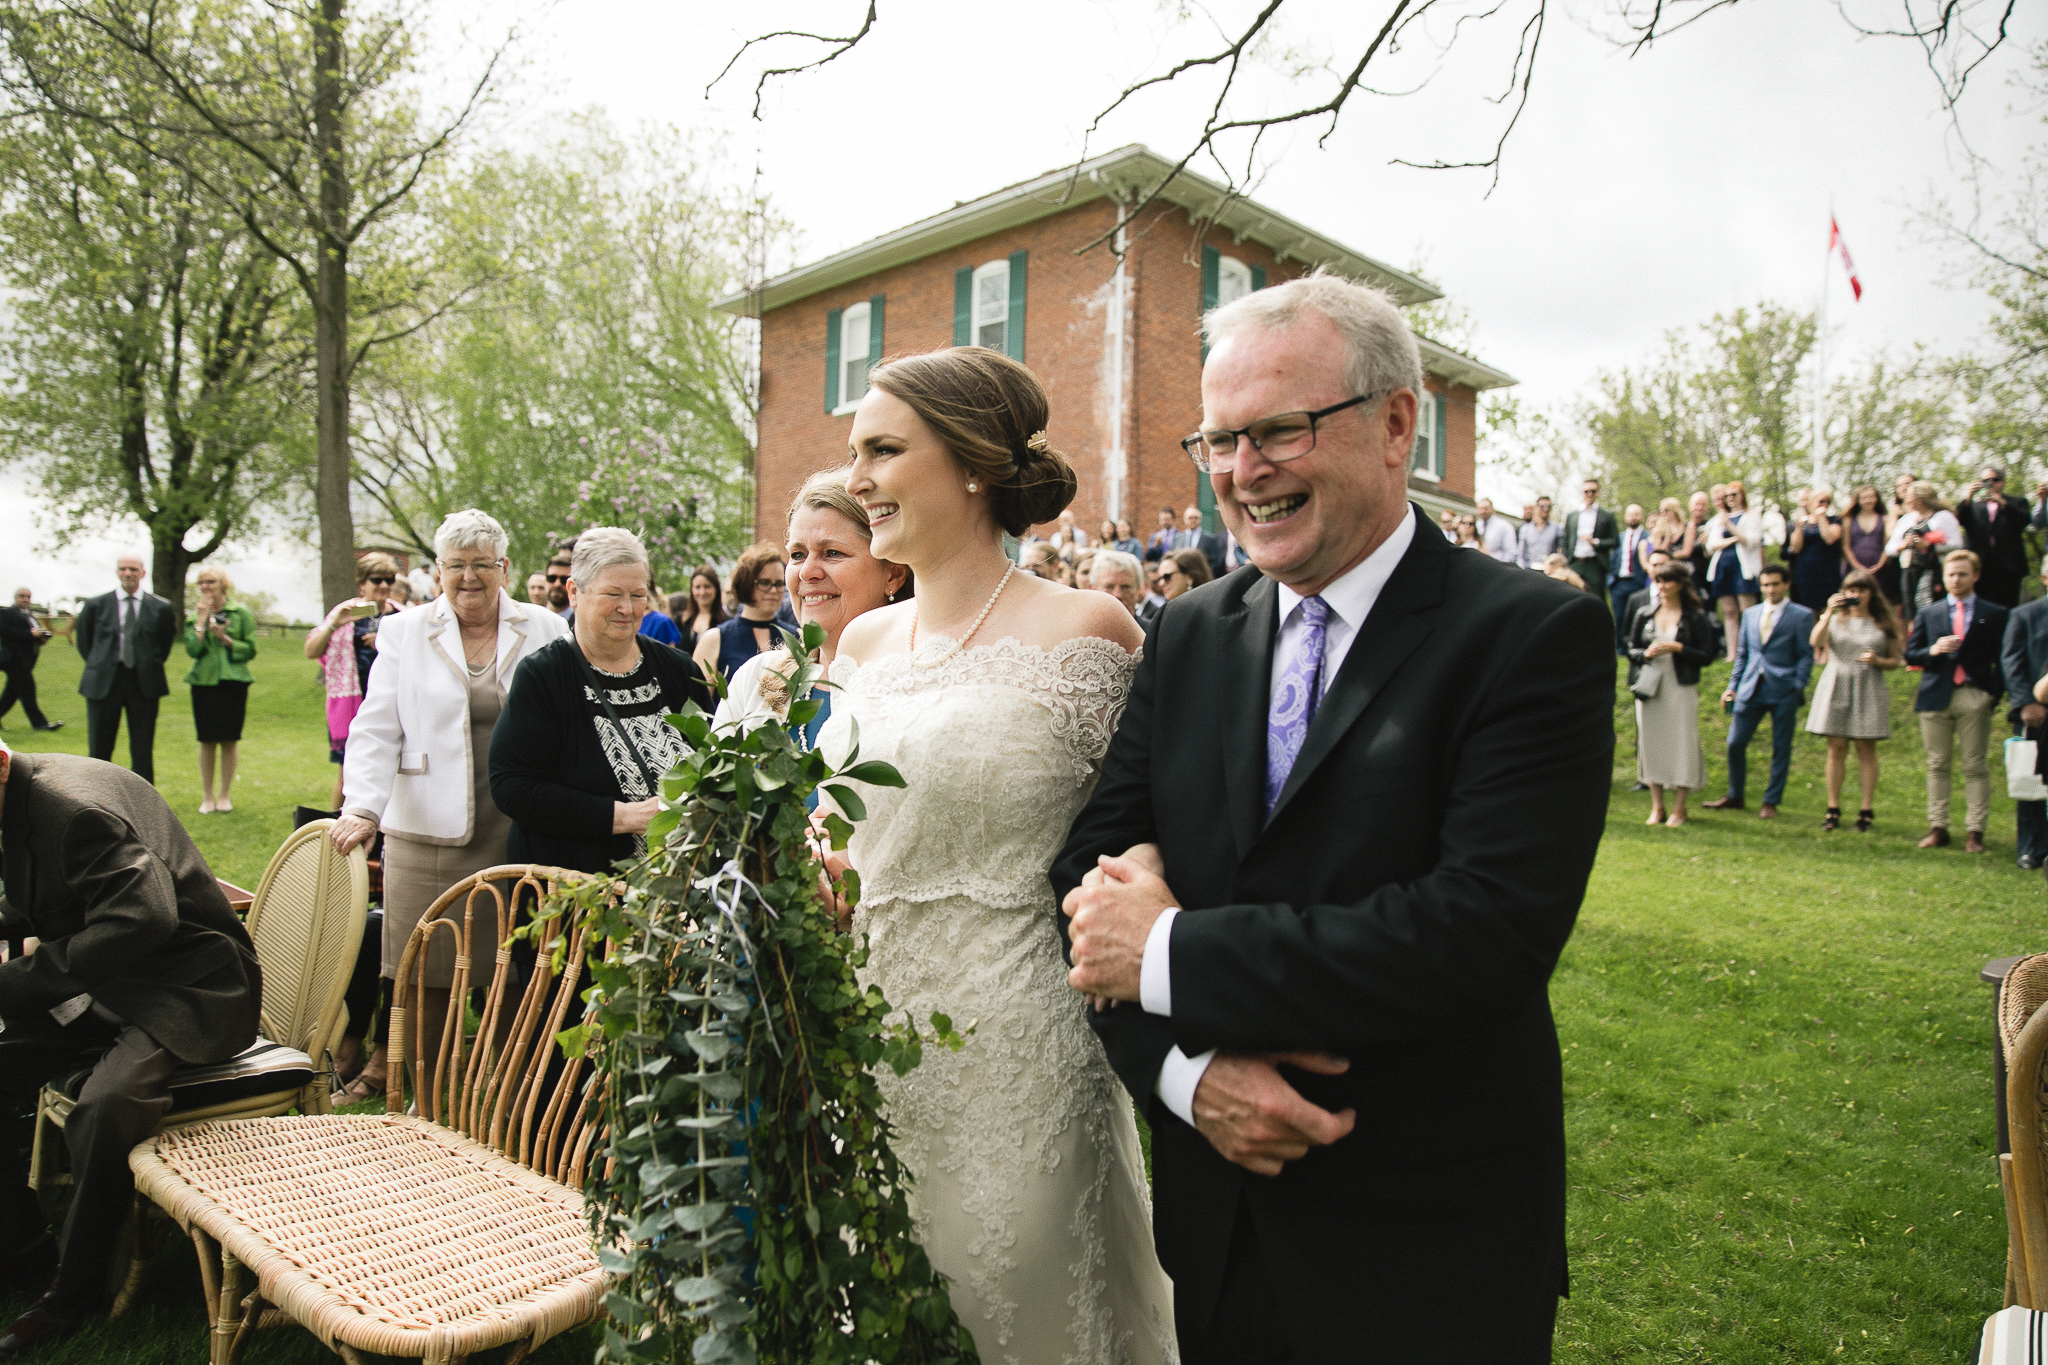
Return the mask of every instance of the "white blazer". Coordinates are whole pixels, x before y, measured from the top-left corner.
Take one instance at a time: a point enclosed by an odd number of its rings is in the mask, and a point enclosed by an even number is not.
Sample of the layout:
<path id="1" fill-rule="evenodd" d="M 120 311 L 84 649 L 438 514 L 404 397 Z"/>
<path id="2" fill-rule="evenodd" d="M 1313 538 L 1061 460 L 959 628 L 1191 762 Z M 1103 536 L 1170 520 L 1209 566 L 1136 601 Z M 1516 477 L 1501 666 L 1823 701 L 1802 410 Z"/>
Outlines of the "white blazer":
<path id="1" fill-rule="evenodd" d="M 1723 536 L 1733 536 L 1735 543 L 1714 552 L 1708 565 L 1708 581 L 1711 586 L 1723 555 L 1731 549 L 1735 552 L 1742 578 L 1753 579 L 1759 576 L 1763 562 L 1762 546 L 1764 530 L 1760 512 L 1729 513 L 1720 512 L 1709 525 L 1719 523 Z"/>
<path id="2" fill-rule="evenodd" d="M 377 659 L 364 700 L 349 730 L 343 775 L 343 811 L 373 819 L 386 831 L 444 846 L 465 845 L 474 833 L 474 765 L 488 762 L 488 755 L 471 753 L 466 669 L 458 623 L 445 597 L 382 619 L 377 636 Z M 500 688 L 507 688 L 517 665 L 542 646 L 569 633 L 567 621 L 552 612 L 517 602 L 501 590 L 495 674 Z"/>

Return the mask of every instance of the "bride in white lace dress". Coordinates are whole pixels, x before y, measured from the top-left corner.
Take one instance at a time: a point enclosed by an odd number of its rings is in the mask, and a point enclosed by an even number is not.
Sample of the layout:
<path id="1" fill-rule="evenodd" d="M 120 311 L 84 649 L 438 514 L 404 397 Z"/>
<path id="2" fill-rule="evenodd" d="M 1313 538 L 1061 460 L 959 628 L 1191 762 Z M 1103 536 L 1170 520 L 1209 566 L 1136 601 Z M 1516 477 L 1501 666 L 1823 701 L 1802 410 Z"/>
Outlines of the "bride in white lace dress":
<path id="1" fill-rule="evenodd" d="M 864 614 L 845 629 L 832 673 L 842 690 L 820 744 L 841 753 L 856 722 L 861 756 L 893 762 L 909 784 L 903 789 L 860 788 L 868 813 L 846 852 L 863 886 L 853 925 L 872 945 L 864 977 L 921 1024 L 936 1010 L 975 1030 L 958 1053 L 931 1048 L 908 1077 L 880 1077 L 901 1154 L 916 1180 L 911 1204 L 919 1235 L 987 1365 L 1117 1365 L 1176 1361 L 1170 1285 L 1153 1251 L 1149 1203 L 1132 1111 L 1067 979 L 1047 872 L 1093 782 L 1130 688 L 1143 632 L 1110 595 L 1077 591 L 1013 570 L 999 538 L 1053 519 L 1075 494 L 1073 470 L 1045 444 L 1046 394 L 1031 371 L 991 350 L 958 348 L 896 360 L 876 370 L 854 421 L 848 488 L 869 510 L 874 555 L 915 571 L 916 598 Z"/>

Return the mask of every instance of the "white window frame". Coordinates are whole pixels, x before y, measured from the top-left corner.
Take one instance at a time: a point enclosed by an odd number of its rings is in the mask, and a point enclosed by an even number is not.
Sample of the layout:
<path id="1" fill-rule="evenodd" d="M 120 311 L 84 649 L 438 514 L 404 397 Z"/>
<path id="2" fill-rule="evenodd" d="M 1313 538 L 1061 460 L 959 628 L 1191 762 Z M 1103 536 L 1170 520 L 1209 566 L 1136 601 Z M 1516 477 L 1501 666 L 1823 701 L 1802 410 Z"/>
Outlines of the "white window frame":
<path id="1" fill-rule="evenodd" d="M 1222 308 L 1253 291 L 1251 270 L 1242 260 L 1226 255 L 1219 255 L 1217 277 L 1216 306 Z"/>
<path id="2" fill-rule="evenodd" d="M 1436 405 L 1442 400 L 1439 395 L 1424 388 L 1417 396 L 1417 425 L 1415 442 L 1411 449 L 1411 472 L 1433 483 L 1441 482 L 1442 452 L 1435 450 L 1436 430 Z M 1428 451 L 1427 458 L 1417 459 L 1417 452 Z"/>
<path id="3" fill-rule="evenodd" d="M 997 344 L 988 348 L 1007 353 L 1008 322 L 1014 302 L 1010 297 L 1010 263 L 1005 257 L 983 264 L 975 270 L 971 280 L 969 341 L 971 345 L 987 345 L 981 339 L 984 326 L 992 325 L 1001 327 L 1001 334 Z M 983 317 L 982 290 L 983 280 L 1000 279 L 1002 292 L 1002 311 L 999 319 L 991 318 L 985 321 Z"/>
<path id="4" fill-rule="evenodd" d="M 839 371 L 840 401 L 832 415 L 844 415 L 855 411 L 868 389 L 865 376 L 870 354 L 869 349 L 871 306 L 868 301 L 847 306 L 841 313 L 839 338 L 840 348 Z M 861 381 L 857 393 L 848 381 L 849 366 L 856 361 L 861 365 Z M 860 345 L 856 351 L 848 345 L 858 324 Z"/>

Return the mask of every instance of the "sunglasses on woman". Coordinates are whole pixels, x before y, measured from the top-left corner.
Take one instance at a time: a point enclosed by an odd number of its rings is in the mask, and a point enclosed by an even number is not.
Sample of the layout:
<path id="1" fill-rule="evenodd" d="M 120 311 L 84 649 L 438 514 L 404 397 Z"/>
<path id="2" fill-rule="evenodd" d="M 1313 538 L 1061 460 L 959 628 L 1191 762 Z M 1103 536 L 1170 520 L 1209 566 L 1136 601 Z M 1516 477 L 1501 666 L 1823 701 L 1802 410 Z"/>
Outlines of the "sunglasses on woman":
<path id="1" fill-rule="evenodd" d="M 387 575 L 370 575 L 366 581 L 373 585 L 390 586 L 395 582 L 395 577 Z"/>

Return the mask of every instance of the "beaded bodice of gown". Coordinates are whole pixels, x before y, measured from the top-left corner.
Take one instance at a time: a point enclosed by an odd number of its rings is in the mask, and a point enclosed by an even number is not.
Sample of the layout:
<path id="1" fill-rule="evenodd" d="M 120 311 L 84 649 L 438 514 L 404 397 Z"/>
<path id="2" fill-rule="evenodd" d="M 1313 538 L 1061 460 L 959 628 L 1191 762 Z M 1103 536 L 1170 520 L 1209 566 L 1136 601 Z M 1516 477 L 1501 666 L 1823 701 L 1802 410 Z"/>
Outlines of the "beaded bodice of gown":
<path id="1" fill-rule="evenodd" d="M 908 784 L 904 788 L 859 788 L 867 810 L 848 848 L 863 887 L 854 926 L 871 948 L 862 976 L 923 1028 L 934 1010 L 973 1030 L 958 1053 L 927 1047 L 922 1065 L 904 1077 L 880 1074 L 898 1151 L 917 1180 L 910 1199 L 920 1235 L 984 1361 L 1047 1365 L 1173 1361 L 1171 1289 L 1151 1247 L 1149 1203 L 1130 1105 L 1066 977 L 1048 871 L 1094 782 L 1135 673 L 1136 659 L 1108 640 L 1078 637 L 1049 650 L 1008 640 L 958 651 L 944 638 L 920 642 L 918 652 L 833 670 L 843 691 L 820 745 L 840 757 L 856 724 L 861 758 L 892 762 Z"/>

